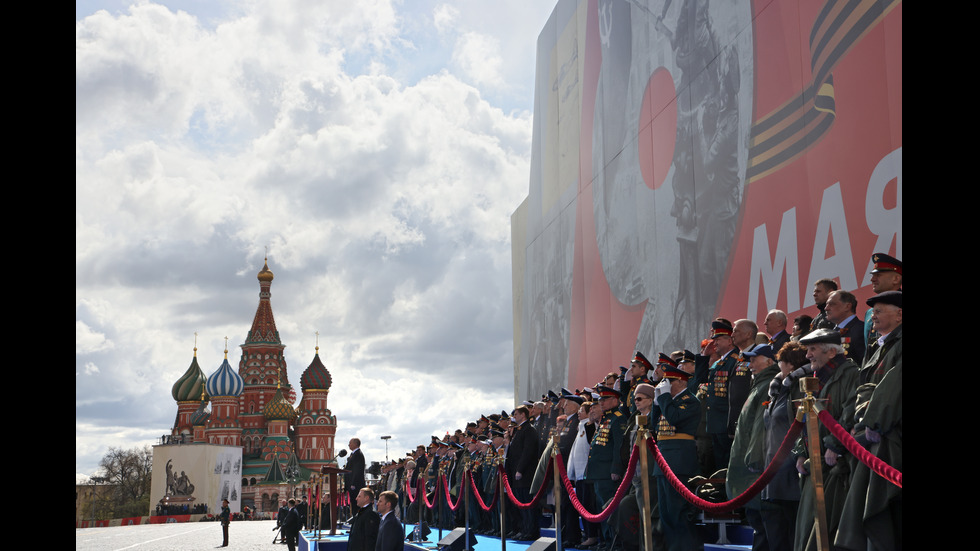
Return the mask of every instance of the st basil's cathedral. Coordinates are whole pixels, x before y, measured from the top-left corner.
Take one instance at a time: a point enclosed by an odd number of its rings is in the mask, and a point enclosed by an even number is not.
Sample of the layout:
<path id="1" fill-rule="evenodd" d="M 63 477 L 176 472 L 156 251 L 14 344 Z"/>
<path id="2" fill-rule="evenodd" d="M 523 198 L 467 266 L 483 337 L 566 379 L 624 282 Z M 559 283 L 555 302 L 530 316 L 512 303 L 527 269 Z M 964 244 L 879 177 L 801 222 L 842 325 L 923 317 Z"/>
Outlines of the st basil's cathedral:
<path id="1" fill-rule="evenodd" d="M 280 500 L 305 495 L 307 483 L 325 465 L 338 466 L 334 454 L 334 438 L 337 426 L 336 418 L 326 406 L 332 377 L 316 353 L 300 378 L 302 400 L 295 409 L 291 404 L 295 399 L 295 391 L 289 381 L 283 344 L 276 326 L 270 299 L 273 274 L 266 263 L 257 275 L 260 289 L 258 307 L 244 343 L 237 371 L 230 366 L 226 344 L 224 361 L 211 375 L 205 376 L 198 362 L 196 346 L 190 367 L 172 386 L 172 395 L 177 404 L 176 419 L 167 443 L 180 445 L 209 444 L 241 447 L 241 487 L 240 504 L 260 513 L 277 511 Z M 292 495 L 280 495 L 285 491 Z"/>

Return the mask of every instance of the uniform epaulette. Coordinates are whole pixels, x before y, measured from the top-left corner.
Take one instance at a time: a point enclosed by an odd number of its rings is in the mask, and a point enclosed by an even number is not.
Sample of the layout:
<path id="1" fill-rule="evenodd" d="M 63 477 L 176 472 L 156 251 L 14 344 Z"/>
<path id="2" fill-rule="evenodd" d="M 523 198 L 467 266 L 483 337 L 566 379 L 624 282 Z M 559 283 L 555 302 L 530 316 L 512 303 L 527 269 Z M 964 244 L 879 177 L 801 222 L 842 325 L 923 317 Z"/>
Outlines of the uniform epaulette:
<path id="1" fill-rule="evenodd" d="M 615 416 L 620 417 L 624 414 L 619 410 L 615 410 L 614 413 Z"/>

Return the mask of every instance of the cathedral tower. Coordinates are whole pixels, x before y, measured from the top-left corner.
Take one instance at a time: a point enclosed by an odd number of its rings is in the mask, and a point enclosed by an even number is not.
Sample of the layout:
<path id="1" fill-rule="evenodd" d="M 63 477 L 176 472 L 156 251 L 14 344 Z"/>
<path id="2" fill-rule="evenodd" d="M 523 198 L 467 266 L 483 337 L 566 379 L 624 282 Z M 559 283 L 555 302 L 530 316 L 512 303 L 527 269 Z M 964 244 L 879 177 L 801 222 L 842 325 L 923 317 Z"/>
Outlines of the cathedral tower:
<path id="1" fill-rule="evenodd" d="M 300 379 L 303 398 L 297 410 L 298 417 L 295 428 L 300 465 L 318 473 L 321 466 L 329 464 L 337 465 L 333 455 L 336 418 L 327 407 L 327 399 L 332 380 L 331 375 L 319 358 L 317 345 L 314 358 L 309 367 L 305 370 Z"/>
<path id="2" fill-rule="evenodd" d="M 242 353 L 239 365 L 239 374 L 244 381 L 244 391 L 241 396 L 240 405 L 240 418 L 243 430 L 242 439 L 243 452 L 246 457 L 255 456 L 261 449 L 268 427 L 263 411 L 275 395 L 281 380 L 286 395 L 291 388 L 288 382 L 286 363 L 283 352 L 285 347 L 282 343 L 275 322 L 270 301 L 271 293 L 270 288 L 274 276 L 268 265 L 266 258 L 264 266 L 257 276 L 260 285 L 259 304 L 245 342 L 241 345 Z"/>

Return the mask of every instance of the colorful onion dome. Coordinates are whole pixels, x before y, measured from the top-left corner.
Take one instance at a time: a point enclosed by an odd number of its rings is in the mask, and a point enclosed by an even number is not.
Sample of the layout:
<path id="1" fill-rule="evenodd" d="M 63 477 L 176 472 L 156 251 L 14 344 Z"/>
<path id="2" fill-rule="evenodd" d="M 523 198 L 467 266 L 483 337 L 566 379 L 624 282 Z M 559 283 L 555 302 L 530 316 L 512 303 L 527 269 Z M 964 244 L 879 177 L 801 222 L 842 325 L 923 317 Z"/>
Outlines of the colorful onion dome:
<path id="1" fill-rule="evenodd" d="M 302 375 L 300 379 L 301 389 L 305 392 L 308 390 L 328 390 L 332 382 L 332 378 L 329 372 L 323 364 L 318 355 L 318 347 L 312 362 Z"/>
<path id="2" fill-rule="evenodd" d="M 276 394 L 270 402 L 266 404 L 263 410 L 264 417 L 269 421 L 278 420 L 283 420 L 290 421 L 296 417 L 295 411 L 285 398 L 281 388 L 277 388 Z"/>
<path id="3" fill-rule="evenodd" d="M 194 401 L 199 399 L 201 394 L 201 389 L 206 380 L 205 376 L 198 363 L 196 355 L 197 348 L 195 346 L 193 360 L 186 371 L 174 384 L 172 388 L 172 395 L 174 399 L 179 402 L 184 401 Z"/>
<path id="4" fill-rule="evenodd" d="M 190 418 L 191 426 L 197 426 L 206 425 L 209 419 L 211 412 L 207 408 L 207 401 L 202 401 L 199 407 Z"/>
<path id="5" fill-rule="evenodd" d="M 240 396 L 244 389 L 244 383 L 243 379 L 230 365 L 227 358 L 227 350 L 225 350 L 225 357 L 221 365 L 208 379 L 206 387 L 207 392 L 211 397 L 228 396 Z"/>

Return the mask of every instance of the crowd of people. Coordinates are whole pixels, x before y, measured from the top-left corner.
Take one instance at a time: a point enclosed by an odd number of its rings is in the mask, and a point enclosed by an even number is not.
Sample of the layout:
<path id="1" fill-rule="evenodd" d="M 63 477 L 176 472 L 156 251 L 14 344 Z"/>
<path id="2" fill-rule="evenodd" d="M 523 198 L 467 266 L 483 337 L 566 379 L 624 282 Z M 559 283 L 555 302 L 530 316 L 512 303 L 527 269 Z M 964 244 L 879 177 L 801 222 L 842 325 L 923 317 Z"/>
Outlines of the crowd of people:
<path id="1" fill-rule="evenodd" d="M 791 328 L 784 311 L 770 310 L 763 321 L 764 332 L 753 320 L 716 318 L 696 353 L 686 349 L 660 354 L 655 363 L 637 350 L 630 363 L 585 389 L 550 391 L 509 411 L 487 414 L 442 438 L 437 438 L 383 467 L 379 488 L 397 499 L 393 507 L 404 521 L 450 529 L 467 523 L 476 534 L 501 535 L 499 507 L 504 506 L 505 537 L 523 540 L 539 538 L 542 504 L 520 509 L 507 498 L 492 500 L 498 488 L 498 464 L 502 465 L 513 498 L 525 504 L 542 484 L 551 446 L 557 445 L 578 501 L 594 514 L 609 504 L 626 476 L 633 474 L 631 493 L 617 505 L 643 511 L 640 468 L 626 473 L 629 458 L 644 420 L 672 474 L 684 482 L 723 477 L 728 500 L 745 493 L 772 461 L 781 460 L 775 477 L 744 506 L 744 517 L 753 530 L 753 550 L 817 550 L 816 494 L 810 457 L 820 457 L 826 513 L 826 534 L 833 549 L 902 549 L 901 488 L 875 474 L 853 456 L 823 423 L 820 427 L 820 450 L 810 450 L 805 429 L 790 453 L 777 454 L 796 417 L 802 378 L 819 381 L 813 391 L 821 406 L 870 453 L 901 471 L 902 262 L 886 254 L 873 254 L 871 280 L 874 293 L 862 315 L 855 296 L 827 278 L 814 282 L 813 296 L 819 312 L 815 317 L 797 316 Z M 656 461 L 649 461 L 652 548 L 688 551 L 699 548 L 695 507 L 670 484 L 668 475 Z M 643 546 L 642 534 L 625 534 L 615 516 L 596 524 L 583 518 L 561 491 L 562 540 L 565 547 L 600 551 Z M 453 501 L 461 496 L 465 463 L 480 495 L 470 494 L 469 507 L 452 510 L 437 482 L 445 474 Z M 430 509 L 415 498 L 418 488 L 442 504 Z M 352 487 L 360 511 L 368 498 Z M 477 505 L 494 503 L 488 512 Z"/>

